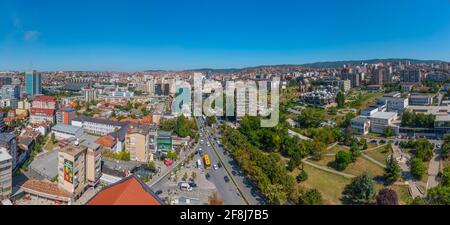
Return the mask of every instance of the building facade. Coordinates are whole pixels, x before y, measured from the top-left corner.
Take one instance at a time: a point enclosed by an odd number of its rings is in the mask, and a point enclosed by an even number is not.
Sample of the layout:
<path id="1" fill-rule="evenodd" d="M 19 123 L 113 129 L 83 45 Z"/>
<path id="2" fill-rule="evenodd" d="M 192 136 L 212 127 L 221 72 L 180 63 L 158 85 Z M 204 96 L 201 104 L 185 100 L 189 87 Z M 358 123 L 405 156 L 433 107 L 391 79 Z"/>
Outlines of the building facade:
<path id="1" fill-rule="evenodd" d="M 34 96 L 42 94 L 42 81 L 41 74 L 36 72 L 37 71 L 29 71 L 31 72 L 26 72 L 25 77 L 25 88 L 26 94 L 30 96 Z"/>

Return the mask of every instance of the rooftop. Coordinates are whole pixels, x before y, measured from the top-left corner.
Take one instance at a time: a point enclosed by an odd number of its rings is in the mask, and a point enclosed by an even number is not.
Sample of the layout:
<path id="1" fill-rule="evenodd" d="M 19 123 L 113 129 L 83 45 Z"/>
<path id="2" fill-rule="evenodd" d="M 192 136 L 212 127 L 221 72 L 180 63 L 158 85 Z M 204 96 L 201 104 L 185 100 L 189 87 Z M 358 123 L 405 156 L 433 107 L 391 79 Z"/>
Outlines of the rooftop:
<path id="1" fill-rule="evenodd" d="M 69 145 L 65 147 L 60 149 L 60 152 L 63 152 L 73 156 L 75 156 L 82 152 L 86 150 L 87 148 L 83 146 L 77 146 Z"/>
<path id="2" fill-rule="evenodd" d="M 12 158 L 7 151 L 6 151 L 2 149 L 0 149 L 0 162 L 2 161 L 11 160 Z"/>
<path id="3" fill-rule="evenodd" d="M 150 189 L 146 184 L 140 181 L 136 176 L 132 175 L 127 177 L 116 183 L 104 188 L 88 201 L 87 205 L 162 205 L 161 201 Z"/>
<path id="4" fill-rule="evenodd" d="M 377 112 L 371 116 L 369 117 L 374 118 L 385 119 L 389 119 L 398 115 L 397 114 L 396 112 Z"/>
<path id="5" fill-rule="evenodd" d="M 63 124 L 59 123 L 61 124 L 56 124 L 52 129 L 52 130 L 57 131 L 63 132 L 71 134 L 76 134 L 79 130 L 83 129 L 80 127 L 69 125 Z"/>

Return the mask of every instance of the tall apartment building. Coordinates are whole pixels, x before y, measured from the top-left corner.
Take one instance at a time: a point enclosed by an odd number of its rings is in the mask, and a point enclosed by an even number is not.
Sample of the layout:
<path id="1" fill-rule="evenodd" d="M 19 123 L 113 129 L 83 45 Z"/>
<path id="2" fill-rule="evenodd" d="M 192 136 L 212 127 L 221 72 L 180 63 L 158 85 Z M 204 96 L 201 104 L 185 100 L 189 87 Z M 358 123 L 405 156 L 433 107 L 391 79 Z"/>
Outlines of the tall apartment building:
<path id="1" fill-rule="evenodd" d="M 101 158 L 100 147 L 98 144 L 89 142 L 85 144 L 81 143 L 75 143 L 75 145 L 69 145 L 59 150 L 58 155 L 58 186 L 72 194 L 72 199 L 76 199 L 85 191 L 88 186 L 93 186 L 98 183 L 98 181 L 101 175 Z"/>
<path id="2" fill-rule="evenodd" d="M 71 125 L 72 121 L 76 116 L 76 112 L 75 109 L 71 108 L 65 108 L 67 109 L 58 110 L 56 113 L 56 123 L 61 124 Z"/>
<path id="3" fill-rule="evenodd" d="M 372 76 L 371 83 L 375 85 L 383 85 L 392 83 L 392 75 L 387 68 L 383 67 L 380 67 L 372 71 Z"/>
<path id="4" fill-rule="evenodd" d="M 89 102 L 93 100 L 97 100 L 97 94 L 96 89 L 92 88 L 84 88 L 83 90 L 84 94 L 85 102 Z"/>
<path id="5" fill-rule="evenodd" d="M 18 85 L 2 85 L 0 89 L 0 97 L 4 99 L 20 99 L 20 86 Z"/>
<path id="6" fill-rule="evenodd" d="M 42 81 L 41 74 L 36 72 L 37 71 L 29 71 L 31 72 L 26 72 L 25 77 L 25 88 L 26 94 L 30 96 L 34 96 L 42 94 Z"/>
<path id="7" fill-rule="evenodd" d="M 0 77 L 0 87 L 4 85 L 11 85 L 12 83 L 12 78 L 10 77 L 9 77 L 4 76 Z"/>
<path id="8" fill-rule="evenodd" d="M 419 82 L 423 81 L 423 75 L 420 69 L 418 68 L 406 68 L 408 69 L 401 70 L 400 73 L 400 82 L 413 82 L 411 83 Z"/>
<path id="9" fill-rule="evenodd" d="M 0 149 L 2 149 L 9 153 L 10 157 L 11 155 L 12 165 L 13 169 L 17 167 L 18 165 L 18 151 L 17 140 L 15 135 L 11 133 L 0 133 Z"/>
<path id="10" fill-rule="evenodd" d="M 4 200 L 9 198 L 12 192 L 12 168 L 13 168 L 11 155 L 5 150 L 4 149 L 0 149 L 0 201 Z"/>
<path id="11" fill-rule="evenodd" d="M 152 127 L 145 125 L 131 125 L 128 129 L 125 140 L 125 149 L 130 152 L 130 159 L 133 161 L 143 162 L 147 162 L 151 159 L 150 144 L 154 144 L 154 139 L 151 139 L 150 134 Z"/>
<path id="12" fill-rule="evenodd" d="M 356 73 L 349 73 L 345 71 L 343 71 L 343 73 L 341 75 L 341 80 L 350 80 L 351 84 L 351 87 L 359 87 L 360 85 L 360 75 Z"/>

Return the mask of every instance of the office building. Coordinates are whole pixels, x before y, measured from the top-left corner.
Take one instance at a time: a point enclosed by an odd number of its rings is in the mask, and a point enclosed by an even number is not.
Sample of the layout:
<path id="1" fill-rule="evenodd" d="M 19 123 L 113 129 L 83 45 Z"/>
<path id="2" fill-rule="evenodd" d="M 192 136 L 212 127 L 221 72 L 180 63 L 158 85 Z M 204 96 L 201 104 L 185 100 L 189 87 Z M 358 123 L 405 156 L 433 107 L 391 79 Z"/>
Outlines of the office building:
<path id="1" fill-rule="evenodd" d="M 409 104 L 411 105 L 424 106 L 428 106 L 432 104 L 433 102 L 433 96 L 431 95 L 410 95 L 409 100 Z"/>
<path id="2" fill-rule="evenodd" d="M 42 81 L 41 74 L 36 72 L 37 71 L 29 71 L 31 72 L 26 72 L 25 77 L 25 88 L 26 94 L 30 96 L 34 96 L 42 94 Z"/>
<path id="3" fill-rule="evenodd" d="M 351 120 L 351 127 L 354 133 L 355 132 L 357 134 L 365 135 L 369 133 L 370 127 L 370 121 L 367 117 L 363 116 L 359 116 L 354 118 Z"/>

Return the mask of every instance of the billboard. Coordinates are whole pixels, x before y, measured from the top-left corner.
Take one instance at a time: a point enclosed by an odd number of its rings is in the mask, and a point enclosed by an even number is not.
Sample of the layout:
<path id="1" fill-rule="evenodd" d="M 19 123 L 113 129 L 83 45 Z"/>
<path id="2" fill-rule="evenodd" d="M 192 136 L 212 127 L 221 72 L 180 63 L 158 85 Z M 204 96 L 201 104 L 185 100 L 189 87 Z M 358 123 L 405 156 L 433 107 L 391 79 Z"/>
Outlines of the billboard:
<path id="1" fill-rule="evenodd" d="M 73 184 L 73 162 L 66 159 L 64 161 L 64 180 L 72 184 Z"/>

